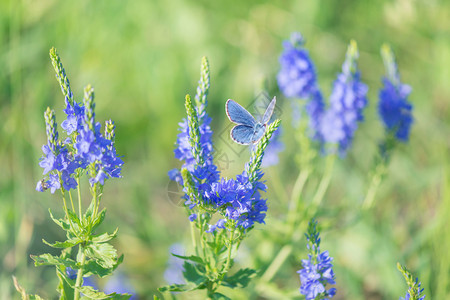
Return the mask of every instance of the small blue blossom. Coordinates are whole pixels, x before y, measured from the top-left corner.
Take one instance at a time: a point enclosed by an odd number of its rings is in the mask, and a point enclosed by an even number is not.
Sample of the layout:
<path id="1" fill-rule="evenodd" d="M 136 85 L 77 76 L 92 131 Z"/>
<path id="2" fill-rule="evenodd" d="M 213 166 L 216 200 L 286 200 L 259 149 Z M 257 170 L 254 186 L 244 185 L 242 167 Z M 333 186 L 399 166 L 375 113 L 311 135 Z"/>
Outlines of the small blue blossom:
<path id="1" fill-rule="evenodd" d="M 66 270 L 66 275 L 67 275 L 69 279 L 74 280 L 76 280 L 77 276 L 77 271 L 69 267 L 67 267 Z"/>
<path id="2" fill-rule="evenodd" d="M 366 95 L 368 90 L 367 86 L 361 82 L 356 60 L 358 56 L 356 43 L 352 41 L 348 49 L 345 62 L 342 67 L 342 71 L 335 80 L 332 93 L 330 97 L 330 106 L 322 117 L 320 127 L 320 133 L 326 143 L 337 144 L 341 155 L 345 155 L 352 142 L 354 134 L 358 127 L 358 122 L 364 121 L 363 110 L 367 104 L 367 99 Z"/>
<path id="3" fill-rule="evenodd" d="M 316 73 L 314 67 L 307 50 L 303 48 L 304 40 L 300 33 L 293 33 L 291 36 L 291 41 L 284 41 L 283 44 L 284 50 L 280 57 L 279 63 L 280 61 L 281 69 L 277 76 L 278 86 L 284 95 L 289 98 L 308 98 L 312 90 L 315 89 L 316 83 Z"/>
<path id="4" fill-rule="evenodd" d="M 413 122 L 412 111 L 412 106 L 407 99 L 411 91 L 411 86 L 401 83 L 400 77 L 394 56 L 389 46 L 384 45 L 382 49 L 382 55 L 386 70 L 386 77 L 383 78 L 383 87 L 379 93 L 378 113 L 387 132 L 393 134 L 400 141 L 407 142 L 409 138 L 409 132 Z"/>
<path id="5" fill-rule="evenodd" d="M 301 282 L 300 293 L 305 295 L 306 300 L 315 300 L 318 296 L 322 299 L 332 298 L 336 292 L 335 288 L 326 289 L 326 284 L 335 284 L 335 275 L 334 275 L 332 262 L 333 258 L 329 256 L 328 251 L 320 252 L 320 241 L 319 232 L 317 229 L 317 223 L 314 219 L 310 221 L 306 235 L 308 242 L 308 251 L 309 249 L 308 259 L 301 260 L 303 268 L 297 272 L 299 274 Z"/>
<path id="6" fill-rule="evenodd" d="M 56 174 L 50 174 L 49 176 L 49 180 L 46 182 L 48 187 L 48 190 L 49 188 L 52 194 L 56 191 L 56 190 L 61 188 L 60 179 L 59 181 L 59 176 Z"/>

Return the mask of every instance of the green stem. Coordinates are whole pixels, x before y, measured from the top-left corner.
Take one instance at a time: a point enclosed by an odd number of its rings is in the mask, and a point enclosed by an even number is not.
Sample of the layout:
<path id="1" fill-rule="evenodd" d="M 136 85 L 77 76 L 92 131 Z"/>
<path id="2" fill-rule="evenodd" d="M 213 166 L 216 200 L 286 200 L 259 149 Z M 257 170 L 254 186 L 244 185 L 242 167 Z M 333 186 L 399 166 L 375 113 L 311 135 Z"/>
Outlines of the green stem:
<path id="1" fill-rule="evenodd" d="M 73 212 L 74 211 L 75 211 L 74 205 L 72 197 L 70 190 L 68 191 L 71 204 Z"/>
<path id="2" fill-rule="evenodd" d="M 333 168 L 336 155 L 331 155 L 327 157 L 327 159 L 325 173 L 325 174 L 322 178 L 318 188 L 313 199 L 312 204 L 317 207 L 321 204 L 322 201 L 326 191 L 328 188 L 332 175 Z"/>
<path id="3" fill-rule="evenodd" d="M 292 196 L 289 204 L 288 211 L 287 221 L 291 228 L 295 226 L 295 222 L 298 212 L 298 208 L 301 197 L 302 192 L 306 182 L 310 174 L 310 169 L 308 168 L 304 168 L 299 172 L 299 176 L 298 176 L 293 189 L 292 192 Z"/>
<path id="4" fill-rule="evenodd" d="M 191 236 L 193 246 L 197 255 L 199 254 L 197 243 L 195 236 L 195 226 L 194 222 L 190 222 Z"/>
<path id="5" fill-rule="evenodd" d="M 75 287 L 75 295 L 74 300 L 78 300 L 80 296 L 80 292 L 81 282 L 82 281 L 84 265 L 86 260 L 86 256 L 84 250 L 84 248 L 81 244 L 79 250 L 82 254 L 81 259 L 81 264 L 80 269 L 78 269 L 76 282 Z"/>
<path id="6" fill-rule="evenodd" d="M 81 190 L 79 177 L 76 178 L 77 184 L 78 201 L 79 216 L 80 218 L 82 217 L 82 213 L 81 196 Z"/>
<path id="7" fill-rule="evenodd" d="M 223 270 L 222 273 L 222 278 L 228 271 L 230 267 L 231 260 L 231 256 L 233 245 L 233 241 L 234 237 L 235 229 L 233 229 L 230 234 L 229 244 L 227 256 L 227 260 Z"/>
<path id="8" fill-rule="evenodd" d="M 371 183 L 366 196 L 363 203 L 362 208 L 365 209 L 369 209 L 372 207 L 374 199 L 375 199 L 376 193 L 380 185 L 382 178 L 384 174 L 385 168 L 384 164 L 381 164 L 376 167 L 376 169 L 375 173 L 372 177 Z"/>
<path id="9" fill-rule="evenodd" d="M 268 282 L 271 280 L 281 267 L 282 265 L 289 256 L 293 250 L 293 246 L 291 244 L 287 244 L 283 246 L 283 247 L 278 253 L 278 254 L 269 266 L 264 273 L 261 278 L 262 282 Z"/>

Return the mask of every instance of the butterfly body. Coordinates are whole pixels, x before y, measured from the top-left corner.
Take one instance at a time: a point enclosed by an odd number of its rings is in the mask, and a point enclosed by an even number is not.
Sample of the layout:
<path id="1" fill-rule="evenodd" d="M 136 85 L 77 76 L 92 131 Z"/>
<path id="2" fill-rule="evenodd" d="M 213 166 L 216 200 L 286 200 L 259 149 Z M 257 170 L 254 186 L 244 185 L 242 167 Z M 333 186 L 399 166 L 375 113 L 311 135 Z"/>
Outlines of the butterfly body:
<path id="1" fill-rule="evenodd" d="M 276 102 L 276 98 L 273 99 L 268 106 L 261 121 L 262 122 L 257 121 L 247 110 L 240 105 L 234 101 L 230 99 L 226 102 L 226 112 L 229 119 L 238 125 L 233 127 L 230 133 L 232 139 L 237 143 L 245 145 L 253 144 L 257 142 L 261 139 L 265 132 L 268 122 L 269 122 L 274 110 Z"/>

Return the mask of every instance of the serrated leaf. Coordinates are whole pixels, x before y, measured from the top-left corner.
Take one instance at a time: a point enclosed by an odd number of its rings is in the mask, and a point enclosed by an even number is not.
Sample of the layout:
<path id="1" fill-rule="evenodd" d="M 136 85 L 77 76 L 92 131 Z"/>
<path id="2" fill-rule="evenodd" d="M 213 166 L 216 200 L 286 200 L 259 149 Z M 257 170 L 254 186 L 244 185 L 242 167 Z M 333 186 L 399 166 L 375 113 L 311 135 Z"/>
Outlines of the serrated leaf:
<path id="1" fill-rule="evenodd" d="M 248 285 L 249 281 L 250 283 L 251 278 L 255 276 L 256 272 L 256 271 L 252 269 L 247 268 L 245 269 L 241 269 L 237 271 L 234 275 L 230 276 L 226 276 L 223 280 L 221 284 L 224 286 L 232 288 L 237 288 L 235 287 L 244 288 Z"/>
<path id="2" fill-rule="evenodd" d="M 61 242 L 57 241 L 52 244 L 43 239 L 42 238 L 43 243 L 44 243 L 49 246 L 55 248 L 70 248 L 82 242 L 82 240 L 78 239 L 66 240 L 68 241 Z"/>
<path id="3" fill-rule="evenodd" d="M 121 255 L 117 260 L 115 264 L 112 268 L 105 268 L 100 265 L 94 260 L 90 260 L 86 263 L 84 267 L 85 275 L 89 275 L 93 274 L 97 275 L 102 278 L 111 274 L 123 260 L 124 255 Z"/>
<path id="4" fill-rule="evenodd" d="M 117 261 L 117 252 L 115 248 L 111 245 L 107 243 L 93 244 L 88 245 L 85 252 L 88 257 L 94 259 L 100 265 L 104 268 L 108 269 L 114 267 Z"/>
<path id="5" fill-rule="evenodd" d="M 92 238 L 92 242 L 95 243 L 102 243 L 107 242 L 112 239 L 116 237 L 117 236 L 118 228 L 116 228 L 116 230 L 111 234 L 105 233 L 100 235 L 96 235 Z"/>
<path id="6" fill-rule="evenodd" d="M 165 291 L 175 292 L 184 292 L 191 291 L 199 289 L 200 286 L 203 286 L 204 282 L 203 282 L 199 285 L 197 285 L 191 282 L 184 284 L 176 284 L 159 288 L 157 289 L 161 292 L 167 292 Z"/>
<path id="7" fill-rule="evenodd" d="M 84 215 L 84 219 L 87 220 L 87 219 L 92 217 L 95 206 L 95 201 L 91 201 L 91 202 Z"/>
<path id="8" fill-rule="evenodd" d="M 170 253 L 174 256 L 180 258 L 184 260 L 187 260 L 204 265 L 204 262 L 202 258 L 198 256 L 193 255 L 189 256 L 184 256 L 173 253 Z"/>
<path id="9" fill-rule="evenodd" d="M 93 220 L 92 224 L 91 231 L 93 231 L 102 223 L 105 218 L 106 214 L 106 208 L 105 208 L 96 216 L 95 220 Z"/>
<path id="10" fill-rule="evenodd" d="M 187 282 L 191 282 L 197 285 L 199 285 L 207 280 L 201 266 L 192 264 L 186 261 L 185 261 L 183 265 L 184 270 L 183 272 L 183 276 L 186 280 Z"/>
<path id="11" fill-rule="evenodd" d="M 43 255 L 35 256 L 31 255 L 31 257 L 35 262 L 35 266 L 50 265 L 63 265 L 66 267 L 76 268 L 76 262 L 72 260 L 67 258 L 63 259 L 59 257 L 48 254 L 41 254 Z"/>
<path id="12" fill-rule="evenodd" d="M 230 300 L 232 299 L 220 293 L 215 293 L 212 295 L 212 299 L 217 300 L 215 299 L 220 300 Z"/>

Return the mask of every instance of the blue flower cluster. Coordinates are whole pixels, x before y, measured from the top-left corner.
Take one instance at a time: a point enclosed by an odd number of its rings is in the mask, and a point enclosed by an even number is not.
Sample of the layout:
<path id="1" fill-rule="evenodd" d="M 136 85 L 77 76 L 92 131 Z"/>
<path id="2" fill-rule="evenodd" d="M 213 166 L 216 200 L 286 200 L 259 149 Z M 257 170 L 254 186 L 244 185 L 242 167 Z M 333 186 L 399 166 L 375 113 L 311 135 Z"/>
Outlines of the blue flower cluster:
<path id="1" fill-rule="evenodd" d="M 317 221 L 311 219 L 306 236 L 308 241 L 308 251 L 309 249 L 308 259 L 302 260 L 303 269 L 300 270 L 296 273 L 299 273 L 301 282 L 300 293 L 304 295 L 307 300 L 313 300 L 320 296 L 320 299 L 325 299 L 332 298 L 336 292 L 335 288 L 326 289 L 326 284 L 335 284 L 335 275 L 334 275 L 332 262 L 333 258 L 329 256 L 328 250 L 320 253 L 320 242 L 319 233 L 317 229 Z"/>
<path id="2" fill-rule="evenodd" d="M 176 148 L 174 152 L 176 158 L 184 162 L 181 169 L 189 171 L 193 187 L 197 194 L 199 199 L 190 199 L 188 190 L 179 169 L 169 171 L 169 177 L 184 186 L 185 196 L 184 194 L 185 203 L 191 211 L 189 218 L 191 222 L 197 219 L 197 214 L 194 209 L 198 205 L 221 214 L 222 218 L 215 224 L 210 224 L 208 232 L 212 232 L 226 227 L 233 226 L 246 230 L 252 227 L 255 222 L 263 224 L 267 209 L 266 200 L 261 199 L 260 191 L 264 191 L 266 187 L 260 180 L 263 175 L 258 169 L 257 174 L 250 174 L 247 169 L 235 179 L 221 179 L 219 171 L 213 161 L 213 154 L 212 131 L 210 127 L 211 119 L 206 112 L 207 103 L 206 98 L 209 86 L 209 73 L 207 60 L 202 67 L 202 75 L 197 92 L 195 109 L 188 113 L 188 117 L 180 123 L 180 132 L 177 137 Z M 193 148 L 193 141 L 198 141 L 200 152 Z M 197 122 L 195 126 L 188 122 Z M 190 116 L 193 112 L 197 116 Z"/>
<path id="3" fill-rule="evenodd" d="M 358 55 L 356 43 L 352 41 L 347 52 L 347 56 L 341 71 L 334 83 L 329 108 L 325 110 L 325 102 L 318 84 L 314 65 L 309 56 L 307 51 L 302 47 L 303 41 L 300 34 L 294 33 L 291 38 L 292 42 L 285 41 L 283 44 L 285 49 L 280 58 L 281 69 L 277 77 L 279 86 L 284 95 L 289 98 L 300 98 L 307 99 L 305 110 L 309 117 L 309 127 L 312 138 L 322 143 L 338 144 L 340 154 L 344 155 L 351 144 L 355 132 L 357 128 L 357 123 L 363 120 L 362 112 L 367 104 L 367 86 L 361 81 L 356 62 Z M 302 116 L 297 112 L 293 119 L 298 119 Z"/>
<path id="4" fill-rule="evenodd" d="M 202 152 L 202 164 L 198 164 L 194 158 L 189 140 L 190 136 L 188 122 L 187 118 L 184 118 L 182 122 L 179 123 L 179 130 L 180 132 L 177 137 L 176 147 L 174 151 L 176 158 L 184 162 L 181 168 L 185 168 L 193 174 L 193 178 L 200 193 L 204 194 L 212 183 L 217 182 L 220 176 L 216 166 L 213 164 L 213 154 L 212 131 L 210 125 L 211 119 L 204 110 L 201 115 L 198 116 L 199 122 L 200 141 Z M 179 169 L 174 169 L 168 172 L 171 180 L 174 180 L 181 185 L 183 185 L 183 181 Z"/>
<path id="5" fill-rule="evenodd" d="M 347 52 L 346 59 L 342 67 L 342 71 L 335 80 L 332 93 L 330 97 L 330 106 L 323 116 L 321 122 L 321 134 L 325 142 L 339 145 L 339 154 L 344 155 L 350 146 L 353 139 L 354 134 L 358 126 L 358 122 L 364 121 L 363 110 L 367 105 L 367 96 L 368 87 L 361 80 L 356 61 L 358 57 L 358 52 L 356 42 L 351 41 Z"/>
<path id="6" fill-rule="evenodd" d="M 399 141 L 408 142 L 410 129 L 413 122 L 412 111 L 412 106 L 408 101 L 408 97 L 411 92 L 411 86 L 400 83 L 400 78 L 393 54 L 389 46 L 384 45 L 382 49 L 382 54 L 387 74 L 383 79 L 383 87 L 379 93 L 378 113 L 387 132 L 393 134 Z"/>
<path id="7" fill-rule="evenodd" d="M 306 111 L 309 117 L 309 127 L 311 136 L 317 140 L 321 140 L 320 135 L 320 122 L 325 105 L 317 80 L 317 77 L 313 61 L 311 59 L 307 50 L 303 47 L 305 42 L 300 33 L 294 32 L 291 36 L 291 40 L 283 42 L 284 50 L 280 57 L 280 62 L 281 68 L 277 76 L 278 85 L 283 94 L 290 99 L 298 98 L 307 100 Z M 293 100 L 293 118 L 294 126 L 297 127 L 302 116 L 301 110 L 298 103 Z"/>
<path id="8" fill-rule="evenodd" d="M 218 182 L 211 185 L 211 189 L 206 194 L 204 198 L 216 208 L 224 211 L 226 219 L 221 219 L 214 225 L 210 225 L 209 233 L 219 228 L 224 228 L 226 221 L 231 220 L 235 222 L 236 226 L 241 226 L 245 229 L 252 227 L 256 221 L 258 223 L 263 223 L 266 215 L 267 207 L 266 200 L 261 199 L 260 191 L 265 191 L 267 186 L 263 183 L 258 181 L 252 184 L 249 180 L 246 170 L 234 179 L 222 179 Z M 260 176 L 262 177 L 262 172 Z"/>
<path id="9" fill-rule="evenodd" d="M 304 40 L 300 33 L 295 32 L 291 36 L 291 41 L 284 41 L 283 44 L 284 50 L 280 57 L 279 61 L 281 66 L 281 69 L 277 75 L 277 79 L 279 87 L 285 96 L 289 98 L 308 98 L 309 96 L 316 87 L 316 73 L 314 67 L 307 50 L 303 48 Z"/>
<path id="10" fill-rule="evenodd" d="M 89 181 L 91 186 L 97 183 L 104 185 L 105 179 L 113 177 L 121 177 L 120 174 L 123 161 L 116 155 L 115 142 L 114 123 L 110 120 L 105 123 L 105 137 L 101 133 L 101 124 L 95 121 L 94 106 L 95 108 L 93 89 L 89 86 L 85 89 L 84 105 L 73 102 L 66 96 L 66 107 L 64 110 L 68 118 L 62 122 L 62 127 L 69 136 L 63 141 L 59 141 L 54 111 L 48 108 L 44 115 L 45 116 L 46 128 L 48 139 L 47 144 L 42 147 L 44 155 L 40 160 L 39 164 L 44 170 L 43 174 L 48 176 L 47 179 L 40 180 L 35 189 L 42 192 L 48 189 L 53 193 L 62 187 L 65 190 L 75 189 L 77 185 L 76 179 L 80 177 L 83 172 L 87 172 L 90 177 Z"/>

